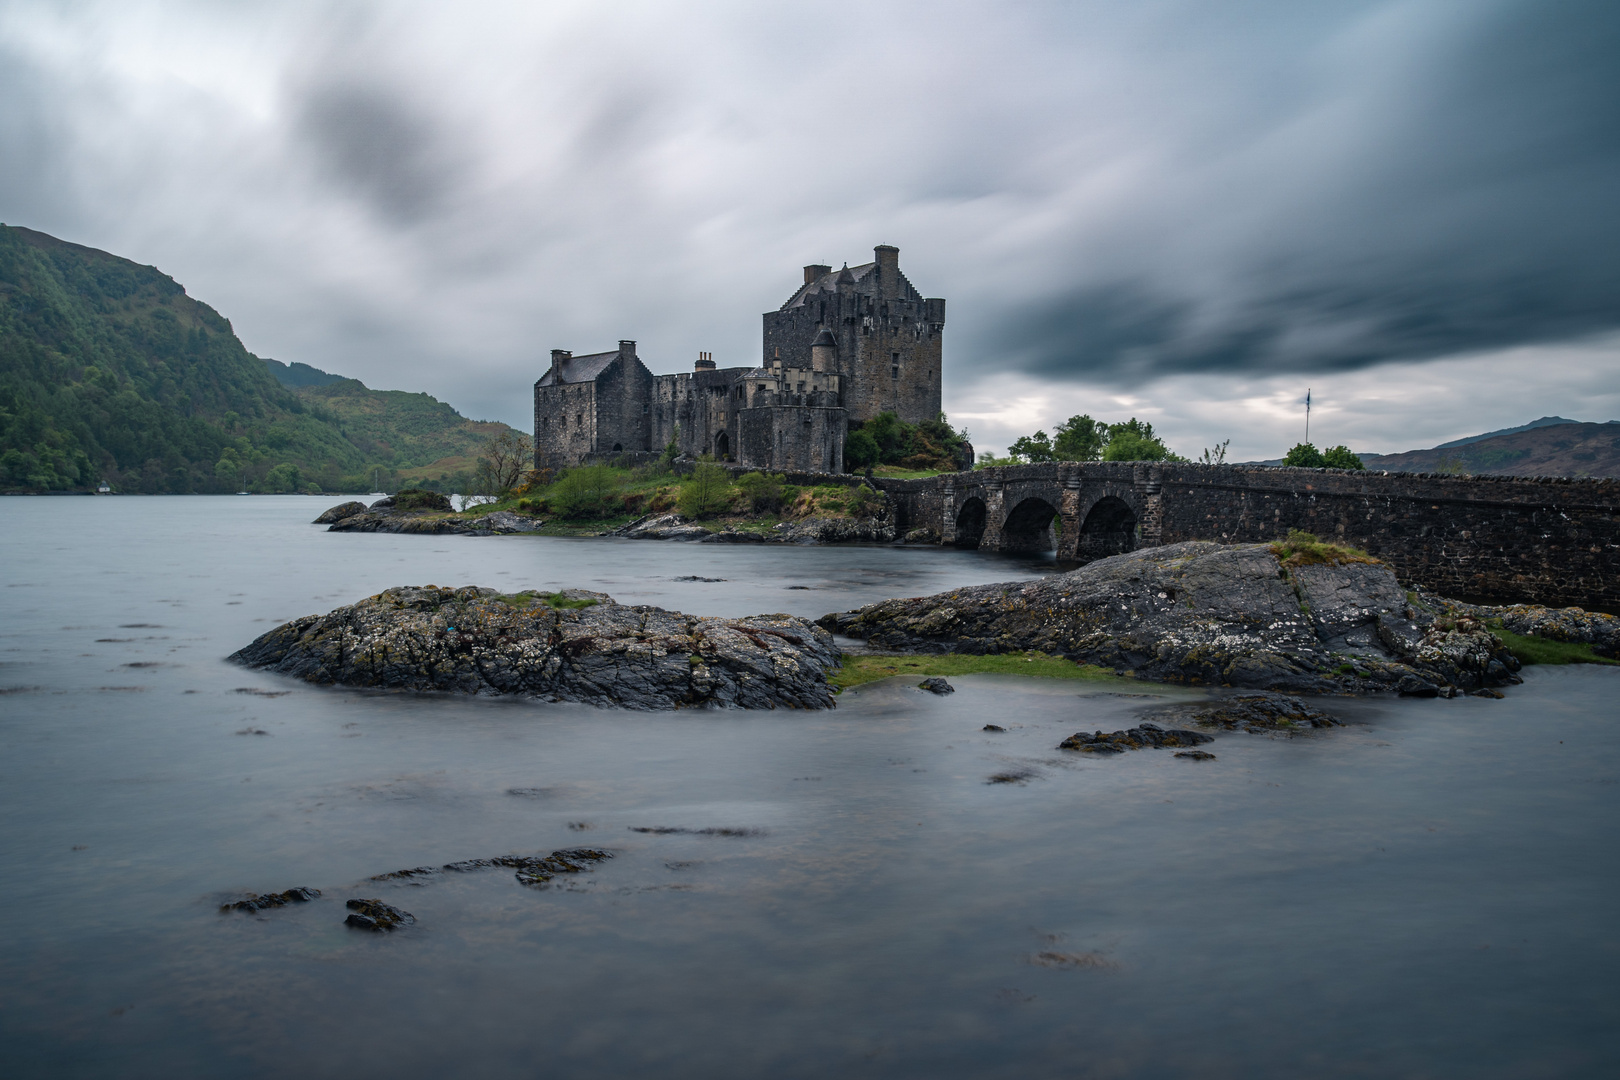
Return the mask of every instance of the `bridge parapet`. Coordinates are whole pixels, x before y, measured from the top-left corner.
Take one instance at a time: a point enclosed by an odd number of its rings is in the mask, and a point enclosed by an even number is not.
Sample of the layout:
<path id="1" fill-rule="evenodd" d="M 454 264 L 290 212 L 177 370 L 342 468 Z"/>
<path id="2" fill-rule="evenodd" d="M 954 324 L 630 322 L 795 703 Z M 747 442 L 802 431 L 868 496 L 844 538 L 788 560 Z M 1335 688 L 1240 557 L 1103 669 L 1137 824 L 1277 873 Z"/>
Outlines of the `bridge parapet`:
<path id="1" fill-rule="evenodd" d="M 1201 539 L 1228 542 L 1265 542 L 1297 528 L 1364 549 L 1392 565 L 1403 580 L 1456 598 L 1578 606 L 1620 612 L 1620 483 L 1609 479 L 1471 477 L 1259 466 L 1096 462 L 1008 466 L 906 481 L 876 480 L 896 503 L 902 529 L 925 525 L 938 531 L 945 543 L 1001 551 L 1054 550 L 1061 561 L 1081 562 L 1138 547 Z"/>

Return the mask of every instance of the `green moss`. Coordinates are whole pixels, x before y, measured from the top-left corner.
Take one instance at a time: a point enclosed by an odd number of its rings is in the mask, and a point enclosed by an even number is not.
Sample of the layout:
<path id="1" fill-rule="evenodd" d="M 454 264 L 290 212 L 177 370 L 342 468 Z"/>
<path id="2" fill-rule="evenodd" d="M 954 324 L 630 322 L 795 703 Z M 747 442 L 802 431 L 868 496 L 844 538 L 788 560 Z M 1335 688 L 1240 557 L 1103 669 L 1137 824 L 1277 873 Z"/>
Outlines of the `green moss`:
<path id="1" fill-rule="evenodd" d="M 489 599 L 520 609 L 532 606 L 536 603 L 542 603 L 554 609 L 580 609 L 598 605 L 598 601 L 593 598 L 569 598 L 560 593 L 550 593 L 531 591 L 527 591 L 514 594 L 499 594 Z"/>
<path id="2" fill-rule="evenodd" d="M 1380 561 L 1362 550 L 1351 546 L 1322 542 L 1314 534 L 1295 529 L 1289 532 L 1287 538 L 1270 544 L 1270 550 L 1285 566 L 1294 567 L 1313 564 L 1376 563 Z"/>
<path id="3" fill-rule="evenodd" d="M 1090 665 L 1081 665 L 1057 656 L 1039 652 L 987 655 L 953 654 L 929 655 L 844 655 L 842 668 L 831 675 L 829 682 L 839 691 L 855 686 L 896 676 L 949 676 L 986 673 L 1087 680 L 1114 680 L 1118 678 L 1110 670 Z"/>
<path id="4" fill-rule="evenodd" d="M 1559 641 L 1541 637 L 1520 635 L 1504 629 L 1500 621 L 1493 620 L 1487 623 L 1491 630 L 1523 665 L 1537 664 L 1558 665 L 1582 663 L 1620 666 L 1620 662 L 1596 655 L 1590 644 Z"/>

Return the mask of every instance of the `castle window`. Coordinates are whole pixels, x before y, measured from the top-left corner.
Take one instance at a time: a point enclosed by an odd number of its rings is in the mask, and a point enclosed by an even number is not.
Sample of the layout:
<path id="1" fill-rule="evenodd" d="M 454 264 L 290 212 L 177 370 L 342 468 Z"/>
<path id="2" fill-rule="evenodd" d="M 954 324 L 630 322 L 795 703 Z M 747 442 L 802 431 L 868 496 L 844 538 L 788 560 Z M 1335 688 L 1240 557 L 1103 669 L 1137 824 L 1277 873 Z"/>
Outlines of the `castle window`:
<path id="1" fill-rule="evenodd" d="M 891 378 L 898 379 L 900 375 L 900 353 L 894 352 L 891 358 Z"/>

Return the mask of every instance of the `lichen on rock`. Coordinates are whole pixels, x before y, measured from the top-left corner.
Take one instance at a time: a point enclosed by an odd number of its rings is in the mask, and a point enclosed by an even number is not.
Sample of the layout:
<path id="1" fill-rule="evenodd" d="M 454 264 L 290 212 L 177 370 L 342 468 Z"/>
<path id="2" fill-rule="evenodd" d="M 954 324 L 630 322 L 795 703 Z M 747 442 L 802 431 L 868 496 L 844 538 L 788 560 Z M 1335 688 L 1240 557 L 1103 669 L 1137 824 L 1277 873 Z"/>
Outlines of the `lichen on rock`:
<path id="1" fill-rule="evenodd" d="M 690 707 L 825 708 L 834 705 L 827 674 L 840 663 L 830 633 L 803 619 L 780 614 L 731 619 L 692 616 L 655 607 L 621 605 L 605 594 L 583 590 L 505 594 L 482 587 L 396 587 L 324 615 L 305 616 L 272 630 L 229 658 L 235 662 L 317 683 L 397 690 L 513 695 L 643 709 Z"/>

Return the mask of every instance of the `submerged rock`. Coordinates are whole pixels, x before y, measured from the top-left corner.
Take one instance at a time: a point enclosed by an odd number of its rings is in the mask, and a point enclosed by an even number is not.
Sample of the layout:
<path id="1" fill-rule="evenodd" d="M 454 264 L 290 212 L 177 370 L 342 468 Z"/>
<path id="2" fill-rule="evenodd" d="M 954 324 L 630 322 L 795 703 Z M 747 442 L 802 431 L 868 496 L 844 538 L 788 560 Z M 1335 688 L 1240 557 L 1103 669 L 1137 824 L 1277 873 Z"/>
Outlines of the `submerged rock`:
<path id="1" fill-rule="evenodd" d="M 359 929 L 380 932 L 394 930 L 417 920 L 411 914 L 377 899 L 365 899 L 357 898 L 346 901 L 346 907 L 351 911 L 345 920 L 345 925 Z"/>
<path id="2" fill-rule="evenodd" d="M 504 595 L 487 588 L 397 587 L 327 614 L 306 616 L 274 629 L 228 658 L 235 662 L 317 683 L 396 690 L 518 695 L 644 709 L 689 707 L 828 708 L 834 704 L 826 674 L 841 663 L 830 633 L 803 619 L 781 614 L 732 619 L 693 616 L 649 606 L 621 606 L 604 594 L 582 590 Z"/>
<path id="3" fill-rule="evenodd" d="M 1190 747 L 1214 741 L 1212 737 L 1198 732 L 1180 729 L 1163 729 L 1152 723 L 1143 723 L 1137 727 L 1105 734 L 1099 731 L 1089 734 L 1080 732 L 1064 740 L 1057 748 L 1084 752 L 1110 754 L 1146 748 L 1163 748 Z"/>
<path id="4" fill-rule="evenodd" d="M 1465 689 L 1516 682 L 1517 660 L 1479 624 L 1441 619 L 1410 604 L 1390 568 L 1370 561 L 1284 567 L 1268 545 L 1187 542 L 1100 559 L 1077 570 L 1032 581 L 971 587 L 929 597 L 889 600 L 818 620 L 829 631 L 866 640 L 887 651 L 992 654 L 1037 650 L 1159 681 L 1317 693 L 1364 693 L 1395 690 L 1405 677 Z"/>
<path id="5" fill-rule="evenodd" d="M 1252 733 L 1273 732 L 1291 733 L 1342 725 L 1336 719 L 1295 696 L 1269 693 L 1238 695 L 1213 701 L 1173 705 L 1152 711 L 1149 716 L 1169 722 L 1190 723 L 1205 727 Z"/>
<path id="6" fill-rule="evenodd" d="M 613 858 L 610 853 L 598 849 L 584 848 L 568 848 L 554 851 L 547 855 L 521 856 L 498 856 L 486 859 L 469 859 L 445 864 L 441 867 L 417 867 L 373 876 L 372 880 L 412 880 L 436 876 L 444 872 L 468 872 L 495 867 L 513 868 L 518 882 L 529 885 L 543 885 L 560 874 L 573 874 L 588 871 L 593 863 Z"/>
<path id="7" fill-rule="evenodd" d="M 955 693 L 955 689 L 944 677 L 929 677 L 918 684 L 918 688 L 940 695 Z"/>
<path id="8" fill-rule="evenodd" d="M 255 911 L 284 906 L 290 903 L 306 902 L 321 897 L 321 890 L 304 887 L 294 887 L 279 893 L 261 894 L 222 905 L 221 911 L 235 910 L 246 911 Z"/>

